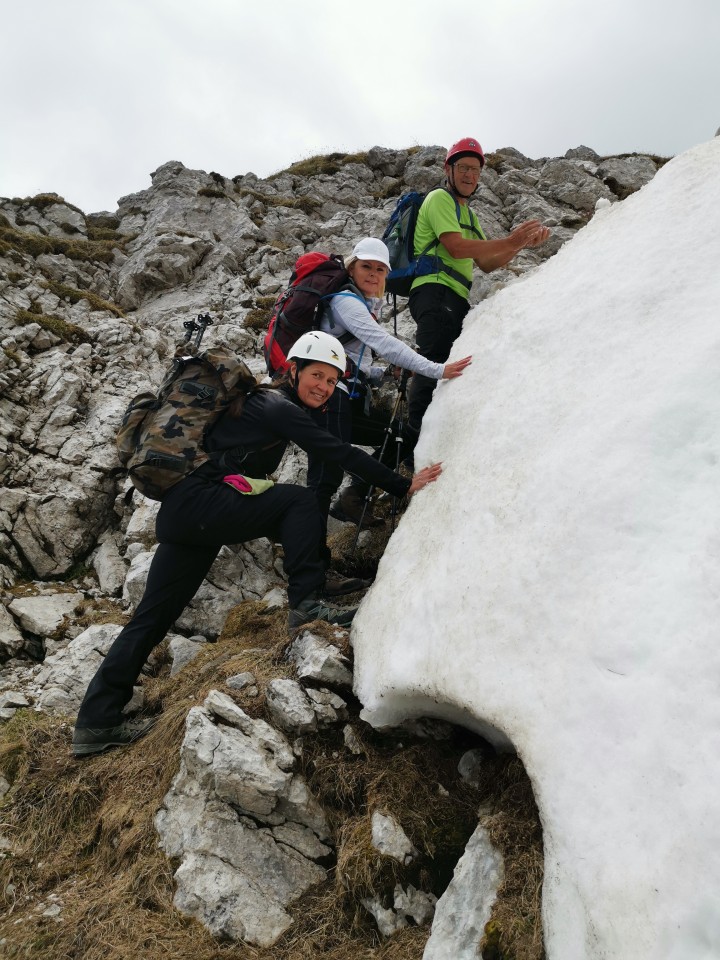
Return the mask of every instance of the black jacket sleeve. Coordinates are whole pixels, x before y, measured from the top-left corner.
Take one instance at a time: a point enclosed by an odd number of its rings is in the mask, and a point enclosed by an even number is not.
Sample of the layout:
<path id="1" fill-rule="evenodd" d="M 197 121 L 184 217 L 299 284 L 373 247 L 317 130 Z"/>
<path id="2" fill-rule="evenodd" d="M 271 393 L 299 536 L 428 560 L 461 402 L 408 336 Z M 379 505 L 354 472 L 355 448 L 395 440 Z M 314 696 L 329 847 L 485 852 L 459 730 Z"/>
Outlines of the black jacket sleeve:
<path id="1" fill-rule="evenodd" d="M 294 443 L 315 458 L 325 461 L 338 463 L 347 471 L 358 475 L 368 482 L 396 496 L 404 496 L 408 491 L 411 481 L 390 469 L 373 457 L 351 444 L 343 442 L 318 426 L 304 409 L 300 408 L 288 398 L 278 397 L 283 402 L 267 403 L 265 411 L 265 426 L 276 435 Z"/>

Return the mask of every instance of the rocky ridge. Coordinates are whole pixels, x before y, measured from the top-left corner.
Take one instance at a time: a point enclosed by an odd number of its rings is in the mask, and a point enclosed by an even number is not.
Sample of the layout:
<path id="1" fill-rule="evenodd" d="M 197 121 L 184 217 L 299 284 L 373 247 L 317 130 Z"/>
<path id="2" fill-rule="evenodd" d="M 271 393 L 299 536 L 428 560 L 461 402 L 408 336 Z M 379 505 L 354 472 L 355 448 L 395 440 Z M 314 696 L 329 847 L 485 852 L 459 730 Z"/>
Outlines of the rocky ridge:
<path id="1" fill-rule="evenodd" d="M 169 162 L 154 172 L 150 189 L 120 199 L 117 212 L 86 215 L 54 195 L 0 201 L 0 467 L 4 492 L 0 508 L 0 722 L 25 708 L 70 717 L 102 655 L 140 596 L 153 549 L 156 505 L 137 495 L 129 502 L 127 484 L 115 473 L 114 434 L 130 397 L 158 383 L 186 319 L 208 310 L 215 321 L 207 337 L 233 346 L 259 375 L 264 371 L 259 345 L 275 297 L 286 283 L 295 257 L 311 248 L 348 253 L 359 236 L 380 235 L 397 197 L 407 189 L 427 190 L 441 183 L 444 151 L 438 147 L 393 151 L 375 147 L 365 155 L 315 158 L 263 181 L 252 174 L 231 178 Z M 211 767 L 221 760 L 223 739 L 256 736 L 257 728 L 225 692 L 215 692 L 189 712 L 179 775 L 156 820 L 166 852 L 181 861 L 175 905 L 202 920 L 214 933 L 268 945 L 288 928 L 287 905 L 323 875 L 334 844 L 321 810 L 274 818 L 228 798 Z M 532 160 L 509 148 L 490 155 L 473 205 L 488 236 L 501 236 L 527 218 L 538 217 L 554 231 L 550 244 L 519 255 L 508 270 L 476 278 L 470 300 L 476 302 L 551 256 L 592 217 L 597 204 L 621 200 L 651 179 L 662 161 L 648 156 L 602 158 L 583 146 L 561 158 Z M 275 797 L 303 790 L 293 773 L 292 742 L 332 724 L 347 724 L 346 703 L 337 691 L 350 682 L 349 666 L 306 638 L 295 650 L 298 681 L 279 677 L 266 685 L 265 699 L 274 727 L 260 753 L 275 753 Z M 270 608 L 277 604 L 283 569 L 272 544 L 261 542 L 223 549 L 206 582 L 177 624 L 170 645 L 176 672 L 220 635 L 228 612 L 241 600 L 265 600 Z M 432 917 L 431 893 L 400 886 L 390 907 L 371 897 L 364 902 L 385 934 Z M 212 835 L 223 835 L 231 819 L 246 851 L 250 838 L 277 859 L 241 882 L 232 863 Z M 240 917 L 238 901 L 217 903 L 218 870 L 253 892 L 259 905 L 272 903 L 260 921 L 256 912 Z M 286 896 L 276 901 L 257 885 L 262 872 L 280 875 Z M 302 478 L 303 458 L 292 452 L 282 466 L 282 479 Z M 503 870 L 480 839 L 484 868 L 497 881 Z M 412 343 L 413 324 L 403 308 L 398 317 L 398 333 Z M 253 688 L 253 677 L 226 684 L 230 691 Z M 331 673 L 313 674 L 318 658 Z M 436 938 L 429 956 L 444 956 Z M 347 728 L 346 748 L 352 750 L 353 728 Z M 202 794 L 201 784 L 212 781 L 213 792 Z M 202 818 L 202 832 L 187 826 Z"/>

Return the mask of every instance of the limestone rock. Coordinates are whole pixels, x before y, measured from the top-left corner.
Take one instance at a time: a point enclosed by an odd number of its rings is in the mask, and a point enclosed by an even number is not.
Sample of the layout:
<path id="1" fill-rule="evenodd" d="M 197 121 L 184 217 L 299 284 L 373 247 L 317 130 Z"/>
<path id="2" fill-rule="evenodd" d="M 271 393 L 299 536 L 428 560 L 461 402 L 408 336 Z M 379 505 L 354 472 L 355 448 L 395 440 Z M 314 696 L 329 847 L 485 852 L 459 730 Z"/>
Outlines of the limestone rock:
<path id="1" fill-rule="evenodd" d="M 17 710 L 30 706 L 30 702 L 23 694 L 16 691 L 7 690 L 0 694 L 0 720 L 10 720 L 15 714 Z"/>
<path id="2" fill-rule="evenodd" d="M 120 594 L 126 577 L 128 568 L 120 553 L 118 536 L 108 536 L 99 546 L 93 555 L 92 562 L 97 575 L 100 588 L 106 594 L 110 596 L 116 596 Z"/>
<path id="3" fill-rule="evenodd" d="M 24 638 L 15 621 L 4 604 L 0 604 L 0 654 L 10 655 L 11 656 L 22 649 L 24 642 Z"/>
<path id="4" fill-rule="evenodd" d="M 371 818 L 372 836 L 372 844 L 381 854 L 391 857 L 404 865 L 408 865 L 418 856 L 418 852 L 396 819 L 390 815 L 378 811 L 374 811 Z"/>
<path id="5" fill-rule="evenodd" d="M 348 658 L 341 653 L 338 647 L 316 636 L 310 631 L 303 631 L 288 649 L 288 659 L 295 664 L 298 678 L 303 681 L 313 681 L 326 685 L 352 688 L 352 675 Z"/>
<path id="6" fill-rule="evenodd" d="M 306 693 L 311 703 L 316 716 L 319 729 L 343 722 L 348 719 L 347 704 L 342 698 L 332 691 L 321 688 L 307 688 Z"/>
<path id="7" fill-rule="evenodd" d="M 480 782 L 481 773 L 483 765 L 483 751 L 480 749 L 474 749 L 464 753 L 458 764 L 458 771 L 463 779 L 472 786 L 478 786 Z"/>
<path id="8" fill-rule="evenodd" d="M 172 676 L 176 675 L 184 667 L 195 659 L 203 649 L 204 643 L 180 636 L 176 636 L 169 640 L 169 647 L 172 658 L 172 664 L 170 674 Z"/>
<path id="9" fill-rule="evenodd" d="M 258 689 L 255 677 L 250 671 L 228 677 L 225 682 L 230 689 L 240 691 L 244 691 L 247 695 L 254 696 L 258 696 Z"/>
<path id="10" fill-rule="evenodd" d="M 255 541 L 248 545 L 235 548 L 223 547 L 207 576 L 191 602 L 180 615 L 176 621 L 178 629 L 191 633 L 200 633 L 214 640 L 220 633 L 230 610 L 241 601 L 247 599 L 258 599 L 266 593 L 271 583 L 278 579 L 273 567 L 273 557 L 270 545 L 265 541 Z M 138 552 L 132 559 L 123 590 L 123 599 L 135 608 L 143 595 L 149 569 L 154 554 L 154 550 Z"/>
<path id="11" fill-rule="evenodd" d="M 492 845 L 484 828 L 478 825 L 455 869 L 452 880 L 436 906 L 430 937 L 423 954 L 423 960 L 480 960 L 479 946 L 504 874 L 502 857 Z"/>
<path id="12" fill-rule="evenodd" d="M 654 178 L 657 168 L 655 163 L 649 156 L 635 155 L 626 157 L 615 157 L 602 161 L 597 168 L 597 174 L 613 193 L 621 200 L 640 189 Z"/>
<path id="13" fill-rule="evenodd" d="M 62 715 L 75 715 L 89 683 L 122 627 L 112 624 L 91 625 L 63 649 L 47 657 L 40 671 L 32 684 L 32 688 L 38 691 L 36 709 L 48 713 Z M 128 706 L 128 710 L 134 709 L 140 704 L 135 697 Z"/>
<path id="14" fill-rule="evenodd" d="M 316 714 L 312 703 L 303 687 L 295 681 L 288 679 L 274 679 L 267 686 L 266 695 L 268 710 L 275 723 L 284 731 L 295 736 L 299 736 L 316 731 L 318 726 Z"/>
<path id="15" fill-rule="evenodd" d="M 56 593 L 51 595 L 22 597 L 13 600 L 9 607 L 10 612 L 17 618 L 22 628 L 40 637 L 46 637 L 54 633 L 61 625 L 65 617 L 70 616 L 77 605 L 83 598 L 82 594 L 74 593 Z"/>
<path id="16" fill-rule="evenodd" d="M 170 857 L 180 859 L 175 906 L 204 923 L 214 934 L 268 947 L 292 924 L 287 907 L 312 886 L 325 879 L 326 871 L 318 862 L 331 854 L 326 818 L 294 769 L 294 758 L 288 741 L 263 721 L 250 719 L 229 697 L 212 690 L 202 708 L 194 708 L 188 713 L 180 770 L 155 819 L 161 846 Z"/>

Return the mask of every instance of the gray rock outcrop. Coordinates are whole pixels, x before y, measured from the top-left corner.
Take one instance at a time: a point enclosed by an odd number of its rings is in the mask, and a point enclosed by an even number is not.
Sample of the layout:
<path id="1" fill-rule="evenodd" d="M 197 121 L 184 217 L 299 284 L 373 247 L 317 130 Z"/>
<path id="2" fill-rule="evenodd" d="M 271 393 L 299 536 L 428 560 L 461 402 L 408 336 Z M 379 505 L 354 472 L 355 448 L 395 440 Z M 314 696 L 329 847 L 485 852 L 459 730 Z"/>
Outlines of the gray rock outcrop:
<path id="1" fill-rule="evenodd" d="M 478 825 L 455 869 L 453 877 L 447 889 L 436 905 L 430 937 L 423 954 L 423 960 L 480 960 L 479 946 L 504 874 L 502 857 L 491 843 L 484 827 Z"/>
<path id="2" fill-rule="evenodd" d="M 155 820 L 162 847 L 169 856 L 182 860 L 176 874 L 175 906 L 200 920 L 217 935 L 265 946 L 271 946 L 292 922 L 286 908 L 309 888 L 325 879 L 326 872 L 321 862 L 331 855 L 330 831 L 324 814 L 295 769 L 295 757 L 287 740 L 264 721 L 251 719 L 227 696 L 213 690 L 202 708 L 193 708 L 188 715 L 179 772 Z"/>
<path id="3" fill-rule="evenodd" d="M 342 654 L 338 647 L 316 636 L 310 631 L 304 631 L 294 641 L 288 651 L 288 659 L 295 664 L 296 672 L 299 679 L 306 682 L 314 682 L 334 686 L 350 688 L 352 684 L 352 674 L 348 658 Z"/>
<path id="4" fill-rule="evenodd" d="M 46 658 L 41 670 L 33 682 L 33 689 L 39 691 L 36 708 L 43 712 L 61 715 L 75 715 L 89 683 L 120 630 L 120 626 L 112 624 L 92 625 L 62 649 Z M 139 704 L 136 699 L 132 704 L 133 709 Z"/>

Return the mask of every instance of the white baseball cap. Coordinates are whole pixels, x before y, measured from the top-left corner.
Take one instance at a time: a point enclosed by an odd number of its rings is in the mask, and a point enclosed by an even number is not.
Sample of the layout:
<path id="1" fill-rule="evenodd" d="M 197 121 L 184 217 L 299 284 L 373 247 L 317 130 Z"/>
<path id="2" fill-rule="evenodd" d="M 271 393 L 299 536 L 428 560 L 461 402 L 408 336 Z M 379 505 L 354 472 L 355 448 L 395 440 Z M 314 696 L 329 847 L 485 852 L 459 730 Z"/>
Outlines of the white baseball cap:
<path id="1" fill-rule="evenodd" d="M 359 241 L 355 246 L 352 252 L 350 260 L 369 260 L 381 262 L 390 270 L 391 269 L 389 252 L 387 247 L 383 241 L 379 239 L 371 237 L 367 237 Z"/>

